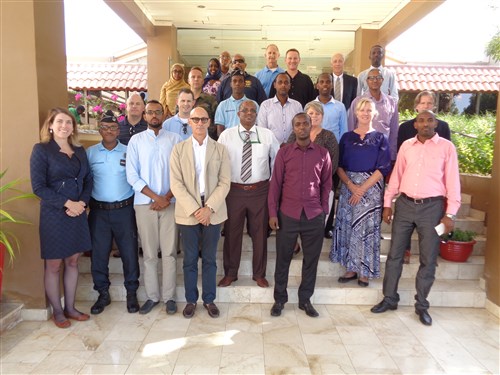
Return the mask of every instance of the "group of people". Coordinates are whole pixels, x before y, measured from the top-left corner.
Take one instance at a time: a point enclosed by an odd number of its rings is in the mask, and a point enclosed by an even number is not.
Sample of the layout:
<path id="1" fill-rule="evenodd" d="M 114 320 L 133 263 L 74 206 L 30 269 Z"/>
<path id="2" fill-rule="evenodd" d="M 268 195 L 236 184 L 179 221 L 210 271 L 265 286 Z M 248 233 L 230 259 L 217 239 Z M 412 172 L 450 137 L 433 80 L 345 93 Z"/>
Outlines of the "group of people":
<path id="1" fill-rule="evenodd" d="M 346 283 L 356 279 L 360 287 L 368 287 L 370 279 L 380 277 L 381 220 L 394 225 L 384 280 L 384 300 L 371 309 L 374 314 L 397 308 L 397 289 L 405 252 L 410 248 L 410 237 L 416 227 L 420 237 L 420 266 L 416 281 L 416 311 L 423 324 L 432 324 L 427 298 L 434 279 L 439 239 L 434 227 L 441 222 L 450 233 L 461 201 L 456 152 L 446 123 L 438 121 L 433 113 L 435 98 L 432 92 L 421 92 L 415 100 L 416 118 L 399 126 L 397 84 L 393 73 L 381 65 L 385 50 L 377 45 L 370 50 L 371 67 L 356 78 L 345 73 L 343 55 L 335 54 L 331 58 L 332 73 L 321 73 L 314 84 L 309 76 L 299 71 L 300 52 L 292 48 L 285 55 L 286 70 L 278 67 L 279 49 L 273 43 L 266 48 L 266 66 L 254 76 L 246 72 L 245 57 L 224 52 L 218 59 L 210 59 L 204 80 L 202 68 L 192 67 L 185 83 L 183 66 L 174 63 L 171 78 L 163 87 L 159 100 L 144 101 L 136 92 L 127 99 L 125 118 L 120 123 L 112 113 L 100 118 L 99 129 L 103 141 L 85 150 L 78 144 L 76 117 L 63 108 L 51 110 L 41 130 L 41 142 L 34 147 L 30 162 L 33 191 L 41 198 L 40 239 L 45 268 L 45 287 L 57 327 L 70 327 L 70 319 L 87 320 L 90 316 L 74 308 L 78 274 L 77 261 L 80 253 L 92 249 L 91 272 L 98 297 L 90 312 L 99 315 L 111 302 L 108 261 L 114 238 L 122 260 L 128 312 L 146 314 L 162 301 L 167 314 L 177 313 L 176 286 L 178 239 L 182 240 L 185 298 L 184 317 L 193 318 L 199 298 L 198 261 L 201 256 L 202 304 L 213 319 L 221 314 L 216 304 L 216 286 L 227 287 L 238 280 L 244 228 L 253 241 L 252 277 L 258 286 L 266 289 L 267 243 L 270 229 L 276 231 L 276 262 L 272 316 L 280 316 L 288 299 L 287 288 L 291 258 L 303 248 L 302 277 L 298 292 L 299 308 L 312 318 L 319 315 L 311 303 L 323 238 L 332 238 L 330 258 L 347 269 L 337 282 Z M 136 295 L 139 284 L 138 241 L 143 251 L 146 302 L 140 307 Z M 222 229 L 224 234 L 223 255 L 224 276 L 216 283 L 216 252 Z M 60 303 L 59 274 L 64 262 L 64 309 Z M 161 281 L 157 275 L 160 258 L 162 266 Z M 398 195 L 394 216 L 392 210 L 393 198 Z M 338 206 L 335 210 L 335 192 L 339 190 Z"/>

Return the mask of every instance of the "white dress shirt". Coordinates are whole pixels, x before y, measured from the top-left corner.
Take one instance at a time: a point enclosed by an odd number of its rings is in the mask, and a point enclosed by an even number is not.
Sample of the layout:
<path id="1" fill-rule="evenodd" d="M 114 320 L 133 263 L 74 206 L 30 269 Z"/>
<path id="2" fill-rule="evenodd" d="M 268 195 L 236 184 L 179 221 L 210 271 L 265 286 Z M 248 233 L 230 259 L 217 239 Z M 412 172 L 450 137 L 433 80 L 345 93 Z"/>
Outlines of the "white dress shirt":
<path id="1" fill-rule="evenodd" d="M 271 130 L 257 126 L 253 126 L 250 130 L 250 138 L 252 149 L 252 174 L 249 180 L 244 182 L 241 178 L 241 170 L 243 146 L 246 136 L 246 129 L 240 124 L 236 127 L 228 129 L 221 133 L 218 142 L 226 146 L 229 154 L 231 165 L 231 181 L 235 183 L 244 184 L 254 184 L 261 181 L 269 180 L 272 173 L 275 157 L 280 147 L 278 141 Z"/>
<path id="2" fill-rule="evenodd" d="M 200 146 L 199 142 L 192 136 L 192 141 L 194 154 L 196 175 L 198 181 L 200 194 L 203 197 L 205 193 L 205 159 L 207 147 L 208 137 L 208 133 Z"/>

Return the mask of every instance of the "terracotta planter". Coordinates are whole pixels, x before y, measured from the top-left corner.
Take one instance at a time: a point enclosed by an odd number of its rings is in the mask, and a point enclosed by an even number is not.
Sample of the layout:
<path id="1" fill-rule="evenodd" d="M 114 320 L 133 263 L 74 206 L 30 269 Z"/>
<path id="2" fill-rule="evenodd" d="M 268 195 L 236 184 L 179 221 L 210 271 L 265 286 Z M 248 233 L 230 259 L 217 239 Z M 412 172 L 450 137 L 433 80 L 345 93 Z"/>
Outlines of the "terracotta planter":
<path id="1" fill-rule="evenodd" d="M 442 241 L 440 244 L 440 255 L 443 259 L 456 262 L 466 262 L 472 253 L 474 245 L 477 241 L 461 242 L 449 240 L 446 242 Z"/>

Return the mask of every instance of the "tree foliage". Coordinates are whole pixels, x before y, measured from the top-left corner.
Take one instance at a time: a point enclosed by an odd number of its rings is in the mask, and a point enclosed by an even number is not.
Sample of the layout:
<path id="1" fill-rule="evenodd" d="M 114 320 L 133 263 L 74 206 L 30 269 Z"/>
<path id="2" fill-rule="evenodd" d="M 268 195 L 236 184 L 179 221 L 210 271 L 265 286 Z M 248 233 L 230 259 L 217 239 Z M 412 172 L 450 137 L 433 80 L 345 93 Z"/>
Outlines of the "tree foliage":
<path id="1" fill-rule="evenodd" d="M 498 62 L 500 61 L 500 29 L 492 38 L 488 43 L 485 50 L 486 55 L 495 61 Z"/>

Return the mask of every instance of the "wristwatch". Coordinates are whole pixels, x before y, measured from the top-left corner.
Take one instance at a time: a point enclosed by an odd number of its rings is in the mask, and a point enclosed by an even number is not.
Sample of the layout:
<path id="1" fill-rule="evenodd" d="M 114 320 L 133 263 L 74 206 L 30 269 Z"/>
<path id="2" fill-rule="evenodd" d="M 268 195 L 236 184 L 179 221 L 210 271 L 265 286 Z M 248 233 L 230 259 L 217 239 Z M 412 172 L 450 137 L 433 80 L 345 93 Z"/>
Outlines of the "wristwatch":
<path id="1" fill-rule="evenodd" d="M 456 215 L 446 213 L 446 215 L 444 215 L 454 221 L 456 220 Z"/>

